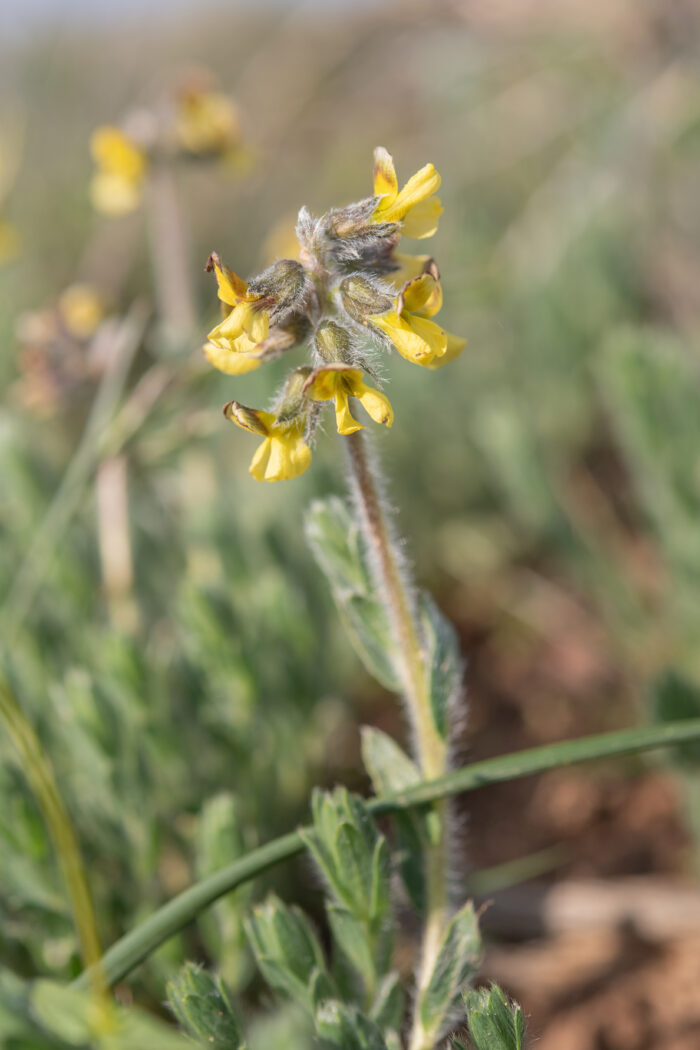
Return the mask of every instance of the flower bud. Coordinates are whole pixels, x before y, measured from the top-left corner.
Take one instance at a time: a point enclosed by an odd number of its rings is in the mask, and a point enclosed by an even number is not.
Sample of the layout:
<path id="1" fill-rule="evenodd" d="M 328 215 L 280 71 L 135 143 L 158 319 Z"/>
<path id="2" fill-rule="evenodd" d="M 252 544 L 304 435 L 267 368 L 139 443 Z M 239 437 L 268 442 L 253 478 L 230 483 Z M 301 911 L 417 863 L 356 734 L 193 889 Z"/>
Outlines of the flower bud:
<path id="1" fill-rule="evenodd" d="M 315 334 L 315 348 L 322 359 L 328 363 L 350 363 L 352 359 L 352 350 L 350 333 L 345 329 L 333 321 L 324 321 L 318 327 Z"/>
<path id="2" fill-rule="evenodd" d="M 303 366 L 290 372 L 285 383 L 277 409 L 277 421 L 285 421 L 295 418 L 302 412 L 308 415 L 309 407 L 308 401 L 304 395 L 304 386 L 312 370 L 309 366 Z"/>
<path id="3" fill-rule="evenodd" d="M 221 979 L 210 974 L 195 964 L 187 962 L 182 968 L 178 976 L 167 983 L 167 993 L 170 1006 L 184 1031 L 193 1038 L 204 1042 L 215 1050 L 241 1050 L 245 1044 L 240 1024 L 227 990 Z"/>
<path id="4" fill-rule="evenodd" d="M 272 323 L 280 323 L 286 315 L 296 311 L 305 312 L 308 299 L 313 287 L 303 267 L 297 260 L 283 259 L 274 264 L 249 283 L 249 292 L 271 302 L 270 315 Z"/>
<path id="5" fill-rule="evenodd" d="M 347 313 L 355 320 L 365 324 L 368 316 L 384 313 L 391 308 L 392 302 L 391 297 L 378 288 L 369 280 L 361 276 L 354 274 L 344 279 L 339 286 L 343 306 Z"/>

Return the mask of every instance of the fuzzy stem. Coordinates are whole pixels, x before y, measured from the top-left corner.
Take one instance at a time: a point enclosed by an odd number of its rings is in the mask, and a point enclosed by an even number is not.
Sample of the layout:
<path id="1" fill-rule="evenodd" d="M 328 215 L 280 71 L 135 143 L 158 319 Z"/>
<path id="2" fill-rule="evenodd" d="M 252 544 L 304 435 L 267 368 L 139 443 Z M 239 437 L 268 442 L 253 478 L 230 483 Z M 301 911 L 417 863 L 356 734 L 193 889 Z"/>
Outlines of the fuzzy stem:
<path id="1" fill-rule="evenodd" d="M 448 769 L 448 749 L 434 722 L 420 625 L 414 600 L 382 501 L 374 467 L 370 460 L 364 435 L 359 431 L 346 438 L 353 478 L 356 501 L 360 512 L 365 537 L 371 551 L 378 580 L 378 592 L 383 597 L 396 640 L 400 663 L 399 670 L 414 736 L 416 756 L 422 775 L 428 778 L 441 777 Z M 437 958 L 448 913 L 448 893 L 447 808 L 445 800 L 435 805 L 438 831 L 425 850 L 426 916 L 417 977 L 416 1009 L 410 1042 L 410 1050 L 431 1050 L 433 1036 L 424 1030 L 420 1018 L 421 994 L 430 980 Z"/>

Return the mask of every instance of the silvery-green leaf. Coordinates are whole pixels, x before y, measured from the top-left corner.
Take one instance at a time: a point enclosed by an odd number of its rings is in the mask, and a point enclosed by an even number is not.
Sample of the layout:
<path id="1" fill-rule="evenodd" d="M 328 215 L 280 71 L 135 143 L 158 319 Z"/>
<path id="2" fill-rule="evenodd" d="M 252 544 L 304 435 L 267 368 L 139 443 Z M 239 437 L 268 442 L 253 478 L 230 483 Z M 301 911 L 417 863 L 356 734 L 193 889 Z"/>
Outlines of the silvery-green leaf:
<path id="1" fill-rule="evenodd" d="M 393 739 L 380 730 L 372 727 L 362 727 L 362 748 L 363 762 L 378 795 L 390 794 L 408 788 L 421 780 L 418 768 Z M 395 812 L 392 819 L 396 834 L 396 859 L 398 868 L 410 899 L 416 909 L 423 914 L 425 903 L 424 851 L 428 838 L 424 815 L 411 810 Z"/>
<path id="2" fill-rule="evenodd" d="M 440 950 L 430 980 L 420 996 L 419 1011 L 422 1025 L 425 1031 L 437 1038 L 443 1031 L 467 986 L 476 974 L 481 951 L 481 942 L 477 917 L 470 901 L 451 919 L 446 928 Z"/>
<path id="3" fill-rule="evenodd" d="M 499 987 L 494 984 L 489 990 L 471 991 L 465 998 L 465 1004 L 469 1029 L 476 1050 L 524 1050 L 524 1019 L 522 1010 L 519 1005 L 508 1001 Z"/>
<path id="4" fill-rule="evenodd" d="M 336 497 L 314 502 L 307 514 L 305 524 L 307 538 L 318 563 L 329 581 L 335 602 L 355 650 L 367 669 L 383 685 L 394 692 L 399 690 L 400 682 L 396 672 L 393 633 L 382 602 L 378 599 L 360 529 L 345 503 Z"/>
<path id="5" fill-rule="evenodd" d="M 400 976 L 395 970 L 385 976 L 381 983 L 373 1004 L 370 1016 L 385 1033 L 387 1030 L 400 1031 L 404 1013 L 404 1003 L 405 999 Z"/>
<path id="6" fill-rule="evenodd" d="M 463 665 L 460 654 L 458 641 L 454 628 L 440 611 L 430 595 L 426 592 L 421 593 L 421 618 L 426 646 L 426 659 L 431 707 L 436 728 L 442 737 L 446 738 L 449 732 L 450 722 L 449 714 L 452 707 L 459 699 L 463 686 Z"/>
<path id="7" fill-rule="evenodd" d="M 243 1050 L 245 1044 L 240 1023 L 227 989 L 219 977 L 215 976 L 189 961 L 181 969 L 178 975 L 167 983 L 168 1002 L 182 1029 L 190 1036 L 213 1050 Z"/>
<path id="8" fill-rule="evenodd" d="M 386 1044 L 378 1026 L 355 1007 L 347 1005 L 336 1000 L 329 1000 L 320 1005 L 316 1015 L 316 1026 L 319 1036 L 341 1050 L 386 1050 Z"/>

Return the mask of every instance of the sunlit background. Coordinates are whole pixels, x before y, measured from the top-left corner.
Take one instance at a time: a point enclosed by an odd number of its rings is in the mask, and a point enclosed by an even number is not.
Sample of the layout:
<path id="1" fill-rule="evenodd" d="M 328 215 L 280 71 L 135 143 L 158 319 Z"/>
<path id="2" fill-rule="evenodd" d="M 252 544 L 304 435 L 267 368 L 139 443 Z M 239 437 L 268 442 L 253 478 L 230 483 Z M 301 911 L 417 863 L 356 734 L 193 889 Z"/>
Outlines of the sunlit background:
<path id="1" fill-rule="evenodd" d="M 55 765 L 86 856 L 102 939 L 107 944 L 195 877 L 305 818 L 311 785 L 341 780 L 363 791 L 357 725 L 369 722 L 401 735 L 402 715 L 349 652 L 328 593 L 303 539 L 302 514 L 312 496 L 345 490 L 342 448 L 329 425 L 318 438 L 312 468 L 296 481 L 260 486 L 246 472 L 254 444 L 220 415 L 225 400 L 265 406 L 285 371 L 276 364 L 236 379 L 206 369 L 200 345 L 217 314 L 215 285 L 203 266 L 214 248 L 238 272 L 250 277 L 287 241 L 301 203 L 316 212 L 372 194 L 372 148 L 382 143 L 393 155 L 402 181 L 429 160 L 441 171 L 444 215 L 429 248 L 440 266 L 445 296 L 441 324 L 469 339 L 461 359 L 436 373 L 392 357 L 384 370 L 397 422 L 376 440 L 416 572 L 460 630 L 470 706 L 454 751 L 462 759 L 700 711 L 700 360 L 700 82 L 700 11 L 694 3 L 529 0 L 202 5 L 32 0 L 0 15 L 0 558 L 2 663 Z M 700 1033 L 699 916 L 645 939 L 618 927 L 630 876 L 645 876 L 653 910 L 696 871 L 700 804 L 692 754 L 552 774 L 472 795 L 462 803 L 459 836 L 464 872 L 515 862 L 479 882 L 489 940 L 483 971 L 521 1000 L 539 1050 L 692 1050 Z M 197 310 L 196 335 L 181 344 L 165 338 L 151 262 L 158 225 L 147 204 L 123 219 L 99 216 L 89 202 L 91 131 L 161 99 L 179 79 L 201 69 L 237 103 L 244 147 L 236 165 L 181 165 L 175 187 Z M 69 977 L 78 965 L 72 925 L 49 843 L 20 769 L 0 736 L 0 896 L 3 908 L 2 966 L 19 973 Z M 252 1046 L 266 1046 L 273 1023 L 304 1047 L 303 1021 L 287 1011 L 264 1013 L 239 924 L 248 899 L 235 895 L 158 952 L 119 992 L 161 1012 L 163 981 L 185 957 L 217 961 L 250 1010 Z M 116 361 L 36 340 L 26 316 L 54 309 L 62 291 L 77 281 L 95 285 L 122 340 Z M 303 861 L 270 875 L 279 893 L 318 910 L 316 889 Z M 577 919 L 597 892 L 610 895 L 612 918 L 586 924 Z"/>

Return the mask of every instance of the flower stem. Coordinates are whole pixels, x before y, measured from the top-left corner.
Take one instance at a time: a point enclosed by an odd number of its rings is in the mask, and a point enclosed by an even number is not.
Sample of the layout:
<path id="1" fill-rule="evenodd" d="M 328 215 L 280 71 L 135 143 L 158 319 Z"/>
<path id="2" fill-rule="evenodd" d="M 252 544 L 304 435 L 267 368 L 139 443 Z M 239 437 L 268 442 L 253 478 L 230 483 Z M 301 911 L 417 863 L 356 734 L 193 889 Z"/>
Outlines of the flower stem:
<path id="1" fill-rule="evenodd" d="M 370 550 L 377 578 L 378 592 L 383 597 L 394 634 L 399 662 L 399 671 L 413 732 L 416 757 L 423 776 L 429 778 L 441 777 L 448 769 L 448 745 L 434 724 L 422 632 L 412 588 L 408 582 L 389 518 L 383 504 L 375 467 L 370 458 L 365 437 L 359 430 L 346 438 L 353 479 L 355 496 L 366 541 Z M 425 851 L 426 915 L 417 979 L 416 1009 L 409 1050 L 429 1050 L 432 1045 L 430 1034 L 424 1031 L 420 1019 L 421 993 L 428 984 L 436 962 L 448 913 L 448 876 L 447 805 L 444 800 L 435 805 L 437 829 Z"/>

